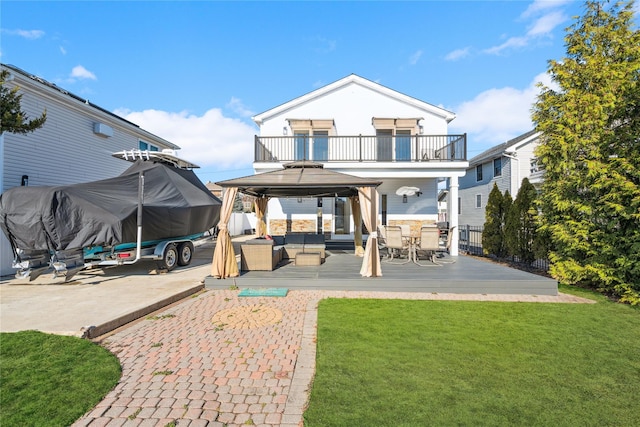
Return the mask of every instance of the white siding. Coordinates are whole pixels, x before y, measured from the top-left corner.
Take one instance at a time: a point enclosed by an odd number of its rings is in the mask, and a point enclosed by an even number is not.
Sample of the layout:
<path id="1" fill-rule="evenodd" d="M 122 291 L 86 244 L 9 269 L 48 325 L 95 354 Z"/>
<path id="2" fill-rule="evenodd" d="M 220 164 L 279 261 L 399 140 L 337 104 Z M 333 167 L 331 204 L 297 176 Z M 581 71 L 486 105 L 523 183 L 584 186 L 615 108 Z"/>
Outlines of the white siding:
<path id="1" fill-rule="evenodd" d="M 287 119 L 334 119 L 336 133 L 343 136 L 368 135 L 375 135 L 375 129 L 372 123 L 372 117 L 423 117 L 424 135 L 447 135 L 447 122 L 442 118 L 398 100 L 385 96 L 367 87 L 352 83 L 340 89 L 321 96 L 301 105 L 297 105 L 295 109 L 281 112 L 265 121 L 261 127 L 260 132 L 263 136 L 275 136 L 282 135 L 282 127 L 288 127 Z"/>
<path id="2" fill-rule="evenodd" d="M 484 225 L 485 219 L 485 209 L 489 193 L 493 187 L 493 182 L 489 185 L 484 185 L 466 189 L 459 190 L 459 196 L 461 201 L 460 208 L 460 213 L 458 220 L 460 225 L 465 225 L 480 226 Z M 482 198 L 482 208 L 476 208 L 476 197 L 479 193 Z"/>

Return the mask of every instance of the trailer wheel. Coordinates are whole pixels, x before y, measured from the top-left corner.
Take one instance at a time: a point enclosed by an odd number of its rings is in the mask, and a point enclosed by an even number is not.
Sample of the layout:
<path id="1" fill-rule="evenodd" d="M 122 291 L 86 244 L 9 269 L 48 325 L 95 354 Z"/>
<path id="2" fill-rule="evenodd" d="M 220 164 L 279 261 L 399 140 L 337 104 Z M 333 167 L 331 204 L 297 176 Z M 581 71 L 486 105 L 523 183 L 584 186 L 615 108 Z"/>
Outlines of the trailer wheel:
<path id="1" fill-rule="evenodd" d="M 178 252 L 175 244 L 171 243 L 166 246 L 164 251 L 162 260 L 157 262 L 160 269 L 165 269 L 168 271 L 172 271 L 177 266 L 178 258 Z"/>
<path id="2" fill-rule="evenodd" d="M 194 246 L 192 242 L 189 241 L 181 243 L 178 247 L 178 257 L 177 264 L 180 266 L 185 266 L 191 263 L 194 251 Z"/>

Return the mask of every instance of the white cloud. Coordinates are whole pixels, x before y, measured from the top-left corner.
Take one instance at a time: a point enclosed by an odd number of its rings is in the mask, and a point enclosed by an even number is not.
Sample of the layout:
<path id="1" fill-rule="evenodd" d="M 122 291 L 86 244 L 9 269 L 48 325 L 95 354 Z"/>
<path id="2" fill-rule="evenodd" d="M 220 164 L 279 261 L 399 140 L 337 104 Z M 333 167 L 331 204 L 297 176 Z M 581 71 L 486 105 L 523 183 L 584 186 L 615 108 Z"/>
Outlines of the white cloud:
<path id="1" fill-rule="evenodd" d="M 234 112 L 238 115 L 242 117 L 250 117 L 256 114 L 251 110 L 246 107 L 239 98 L 232 97 L 230 101 L 226 104 L 226 108 L 227 108 Z"/>
<path id="2" fill-rule="evenodd" d="M 531 37 L 544 36 L 550 34 L 557 26 L 566 21 L 567 18 L 563 12 L 557 11 L 543 16 L 536 20 L 527 33 L 527 37 Z"/>
<path id="3" fill-rule="evenodd" d="M 423 54 L 423 50 L 419 50 L 412 54 L 409 59 L 409 63 L 412 65 L 415 65 L 419 60 Z"/>
<path id="4" fill-rule="evenodd" d="M 97 80 L 97 78 L 95 74 L 91 72 L 81 65 L 79 65 L 73 68 L 71 73 L 70 78 L 74 80 L 77 79 L 84 79 Z"/>
<path id="5" fill-rule="evenodd" d="M 519 48 L 527 46 L 529 39 L 525 37 L 511 37 L 505 42 L 503 44 L 486 49 L 482 52 L 489 54 L 496 54 L 496 55 L 501 53 L 505 50 L 512 48 Z"/>
<path id="6" fill-rule="evenodd" d="M 45 32 L 41 30 L 26 30 L 18 29 L 12 30 L 4 29 L 1 31 L 7 34 L 21 37 L 32 40 L 38 39 L 44 36 Z"/>
<path id="7" fill-rule="evenodd" d="M 558 8 L 574 0 L 534 0 L 528 7 L 520 16 L 525 19 L 531 16 L 536 14 L 541 11 Z"/>
<path id="8" fill-rule="evenodd" d="M 550 87 L 551 83 L 548 73 L 543 73 L 536 76 L 528 87 L 520 89 L 509 87 L 489 89 L 477 95 L 474 99 L 464 102 L 451 110 L 456 112 L 457 117 L 450 125 L 450 133 L 468 133 L 468 150 L 470 158 L 491 147 L 518 136 L 532 129 L 531 110 L 539 92 L 538 81 Z"/>
<path id="9" fill-rule="evenodd" d="M 530 22 L 526 34 L 522 36 L 516 36 L 510 37 L 505 43 L 482 50 L 484 53 L 497 55 L 511 49 L 521 49 L 526 47 L 542 38 L 552 37 L 553 30 L 568 19 L 563 11 L 562 7 L 570 1 L 566 0 L 560 0 L 556 1 L 550 0 L 535 0 L 520 16 L 520 18 Z"/>
<path id="10" fill-rule="evenodd" d="M 126 110 L 117 110 L 115 113 L 148 131 L 181 147 L 177 156 L 195 163 L 202 167 L 213 167 L 217 169 L 236 169 L 251 168 L 253 160 L 253 143 L 256 132 L 254 127 L 237 119 L 224 117 L 220 109 L 214 108 L 207 111 L 201 116 L 189 114 L 185 111 L 179 112 L 171 112 L 156 110 L 146 110 L 138 112 L 133 112 Z"/>
<path id="11" fill-rule="evenodd" d="M 62 46 L 59 46 L 59 47 L 61 54 L 66 55 L 67 53 L 66 49 Z"/>
<path id="12" fill-rule="evenodd" d="M 461 49 L 457 49 L 449 53 L 445 56 L 445 60 L 450 61 L 455 61 L 464 58 L 468 56 L 470 52 L 470 47 L 466 47 Z"/>

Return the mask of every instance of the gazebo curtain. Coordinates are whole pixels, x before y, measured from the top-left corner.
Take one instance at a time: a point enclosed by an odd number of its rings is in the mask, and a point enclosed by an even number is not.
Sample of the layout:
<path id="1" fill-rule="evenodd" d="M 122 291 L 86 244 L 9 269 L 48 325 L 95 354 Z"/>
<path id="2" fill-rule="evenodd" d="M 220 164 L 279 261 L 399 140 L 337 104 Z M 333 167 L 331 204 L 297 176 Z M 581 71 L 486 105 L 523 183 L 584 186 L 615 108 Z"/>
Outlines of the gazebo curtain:
<path id="1" fill-rule="evenodd" d="M 376 188 L 372 187 L 358 187 L 360 206 L 365 224 L 369 232 L 369 237 L 366 244 L 364 256 L 360 274 L 365 277 L 375 277 L 382 276 L 377 239 L 378 216 L 377 213 L 377 202 L 378 194 Z"/>
<path id="2" fill-rule="evenodd" d="M 257 221 L 256 226 L 256 237 L 261 237 L 266 235 L 266 224 L 264 219 L 268 203 L 269 198 L 265 197 L 255 198 L 254 204 Z"/>
<path id="3" fill-rule="evenodd" d="M 237 277 L 239 274 L 236 258 L 228 229 L 228 225 L 232 212 L 234 203 L 238 189 L 234 187 L 226 189 L 224 194 L 219 223 L 218 224 L 219 231 L 213 257 L 211 276 L 218 278 Z"/>
<path id="4" fill-rule="evenodd" d="M 362 222 L 362 215 L 359 201 L 358 196 L 353 196 L 349 198 L 350 200 L 351 210 L 353 218 L 354 224 L 354 235 L 355 255 L 360 257 L 364 256 L 365 251 L 363 247 L 362 228 L 361 226 Z"/>

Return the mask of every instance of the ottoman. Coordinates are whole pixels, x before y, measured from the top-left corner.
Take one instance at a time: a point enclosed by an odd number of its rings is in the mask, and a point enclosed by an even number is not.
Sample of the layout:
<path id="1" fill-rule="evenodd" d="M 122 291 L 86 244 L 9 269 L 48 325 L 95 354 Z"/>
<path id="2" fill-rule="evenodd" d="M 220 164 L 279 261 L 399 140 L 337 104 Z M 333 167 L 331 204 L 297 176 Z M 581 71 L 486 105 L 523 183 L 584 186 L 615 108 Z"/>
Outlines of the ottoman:
<path id="1" fill-rule="evenodd" d="M 295 266 L 319 266 L 321 263 L 321 254 L 314 252 L 298 252 L 295 256 Z"/>

